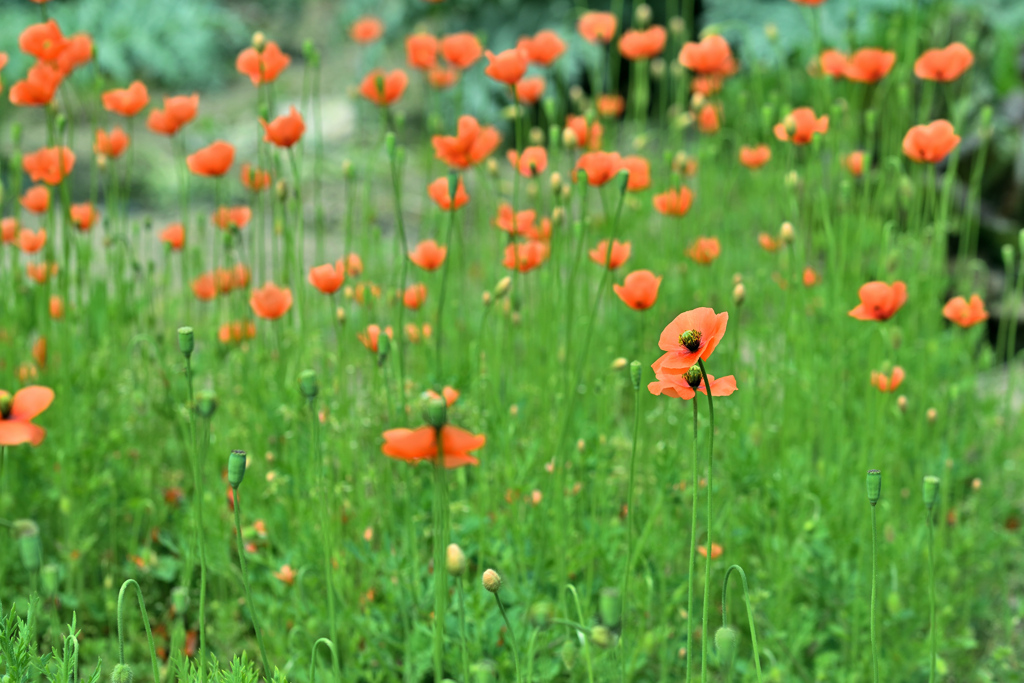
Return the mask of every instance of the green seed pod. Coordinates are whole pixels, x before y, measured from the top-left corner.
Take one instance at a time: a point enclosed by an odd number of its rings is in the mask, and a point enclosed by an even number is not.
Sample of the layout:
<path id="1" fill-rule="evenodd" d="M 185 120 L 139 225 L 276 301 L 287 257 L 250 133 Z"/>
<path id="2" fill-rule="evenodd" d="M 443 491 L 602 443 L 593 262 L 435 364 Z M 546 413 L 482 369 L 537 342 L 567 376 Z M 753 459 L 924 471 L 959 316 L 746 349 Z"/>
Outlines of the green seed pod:
<path id="1" fill-rule="evenodd" d="M 198 392 L 196 399 L 196 411 L 202 417 L 208 419 L 212 418 L 217 408 L 217 398 L 215 392 L 208 389 Z"/>
<path id="2" fill-rule="evenodd" d="M 700 344 L 702 340 L 702 331 L 695 329 L 691 329 L 685 331 L 679 335 L 678 342 L 680 345 L 685 346 L 688 350 L 692 352 L 696 351 L 700 348 Z"/>
<path id="3" fill-rule="evenodd" d="M 589 636 L 590 641 L 595 645 L 601 648 L 606 648 L 611 645 L 612 637 L 611 631 L 608 627 L 601 625 L 593 627 L 590 631 Z"/>
<path id="4" fill-rule="evenodd" d="M 938 477 L 929 475 L 924 477 L 923 482 L 923 501 L 929 512 L 933 510 L 938 496 L 940 481 Z"/>
<path id="5" fill-rule="evenodd" d="M 734 661 L 737 649 L 738 639 L 738 634 L 731 626 L 722 626 L 716 632 L 714 638 L 716 650 L 721 664 L 726 667 L 731 667 Z"/>
<path id="6" fill-rule="evenodd" d="M 114 667 L 111 676 L 111 683 L 132 683 L 133 679 L 133 673 L 131 668 L 126 664 L 119 664 Z"/>
<path id="7" fill-rule="evenodd" d="M 232 450 L 229 456 L 228 469 L 228 481 L 233 489 L 237 489 L 243 481 L 246 469 L 247 461 L 247 456 L 245 451 L 237 450 Z"/>
<path id="8" fill-rule="evenodd" d="M 304 397 L 311 400 L 317 397 L 319 388 L 316 373 L 312 370 L 308 369 L 301 372 L 299 378 L 300 389 Z"/>
<path id="9" fill-rule="evenodd" d="M 437 429 L 439 429 L 445 425 L 446 421 L 446 411 L 447 405 L 445 399 L 439 398 L 431 398 L 426 400 L 423 410 L 423 417 L 426 422 Z"/>
<path id="10" fill-rule="evenodd" d="M 39 536 L 39 527 L 33 520 L 25 519 L 19 519 L 13 521 L 11 526 L 18 541 L 22 562 L 29 571 L 33 572 L 39 567 L 41 554 Z"/>
<path id="11" fill-rule="evenodd" d="M 560 651 L 560 657 L 567 670 L 571 671 L 574 667 L 578 653 L 574 639 L 566 639 Z"/>
<path id="12" fill-rule="evenodd" d="M 635 391 L 639 391 L 641 385 L 642 373 L 642 364 L 637 360 L 633 360 L 630 364 L 630 376 L 633 387 Z"/>
<path id="13" fill-rule="evenodd" d="M 876 469 L 872 469 L 868 471 L 866 480 L 867 492 L 869 502 L 872 506 L 876 505 L 880 497 L 881 489 L 881 471 Z"/>
<path id="14" fill-rule="evenodd" d="M 691 388 L 696 388 L 700 386 L 702 379 L 702 374 L 698 366 L 691 366 L 683 376 Z"/>
<path id="15" fill-rule="evenodd" d="M 190 358 L 194 349 L 194 331 L 192 327 L 188 326 L 178 327 L 178 342 L 180 351 L 186 358 Z"/>
<path id="16" fill-rule="evenodd" d="M 617 176 L 619 181 L 620 187 L 620 194 L 625 194 L 627 190 L 630 173 L 627 169 L 623 168 L 618 171 Z"/>
<path id="17" fill-rule="evenodd" d="M 614 587 L 606 587 L 600 590 L 599 599 L 599 612 L 602 624 L 610 628 L 614 628 L 618 626 L 621 620 L 621 607 L 622 607 L 620 591 Z"/>

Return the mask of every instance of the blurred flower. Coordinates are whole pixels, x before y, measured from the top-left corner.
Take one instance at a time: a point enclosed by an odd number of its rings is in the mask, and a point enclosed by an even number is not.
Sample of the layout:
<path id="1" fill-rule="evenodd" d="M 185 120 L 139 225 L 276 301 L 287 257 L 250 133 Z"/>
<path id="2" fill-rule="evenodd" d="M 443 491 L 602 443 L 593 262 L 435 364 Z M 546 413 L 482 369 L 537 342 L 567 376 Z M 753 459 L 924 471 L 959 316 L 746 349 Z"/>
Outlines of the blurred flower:
<path id="1" fill-rule="evenodd" d="M 863 173 L 864 157 L 864 152 L 858 150 L 852 152 L 845 158 L 844 163 L 849 172 L 856 177 L 860 177 Z"/>
<path id="2" fill-rule="evenodd" d="M 159 237 L 160 241 L 167 243 L 175 251 L 181 250 L 185 244 L 185 234 L 183 225 L 180 223 L 175 223 L 168 226 L 161 232 Z"/>
<path id="3" fill-rule="evenodd" d="M 611 12 L 593 11 L 587 11 L 582 14 L 577 23 L 577 30 L 584 39 L 592 43 L 600 42 L 608 45 L 615 36 L 617 29 L 617 16 Z"/>
<path id="4" fill-rule="evenodd" d="M 233 229 L 244 229 L 251 219 L 252 211 L 250 207 L 242 205 L 231 207 L 219 207 L 214 213 L 211 218 L 213 223 L 222 230 Z"/>
<path id="5" fill-rule="evenodd" d="M 982 299 L 976 294 L 972 294 L 969 302 L 962 296 L 952 297 L 944 306 L 942 312 L 945 318 L 963 328 L 968 328 L 987 320 L 989 316 Z"/>
<path id="6" fill-rule="evenodd" d="M 437 63 L 437 56 L 439 49 L 439 42 L 435 36 L 425 33 L 416 33 L 407 37 L 405 42 L 407 62 L 410 67 L 423 70 L 433 69 Z"/>
<path id="7" fill-rule="evenodd" d="M 459 118 L 457 135 L 453 136 L 434 135 L 432 141 L 437 159 L 452 167 L 462 169 L 478 164 L 492 154 L 501 141 L 501 137 L 496 128 L 488 126 L 483 128 L 472 116 L 464 115 Z"/>
<path id="8" fill-rule="evenodd" d="M 404 291 L 402 300 L 404 305 L 411 310 L 418 310 L 426 300 L 427 294 L 427 289 L 425 285 L 421 283 L 417 283 L 408 286 Z"/>
<path id="9" fill-rule="evenodd" d="M 896 59 L 896 53 L 876 48 L 861 48 L 851 55 L 846 65 L 844 73 L 845 77 L 850 80 L 863 83 L 876 83 L 884 77 L 891 71 Z"/>
<path id="10" fill-rule="evenodd" d="M 603 132 L 603 126 L 597 121 L 588 124 L 586 117 L 571 114 L 566 117 L 566 122 L 565 126 L 567 130 L 571 130 L 575 137 L 575 143 L 571 146 L 577 146 L 581 148 L 585 148 L 591 151 L 596 151 L 600 149 Z"/>
<path id="11" fill-rule="evenodd" d="M 688 42 L 683 45 L 678 57 L 680 64 L 695 73 L 709 75 L 730 75 L 735 72 L 735 63 L 729 43 L 724 37 L 716 34 L 705 36 L 700 42 Z"/>
<path id="12" fill-rule="evenodd" d="M 520 174 L 525 177 L 535 177 L 546 170 L 548 162 L 547 152 L 545 148 L 540 146 L 529 146 L 524 149 L 521 157 L 517 158 L 517 152 L 513 149 L 508 150 L 507 157 L 513 168 L 517 168 Z"/>
<path id="13" fill-rule="evenodd" d="M 892 285 L 879 281 L 873 281 L 863 285 L 858 292 L 861 303 L 849 312 L 850 316 L 860 320 L 866 320 L 885 321 L 892 317 L 903 305 L 907 299 L 906 285 L 901 281 L 896 281 Z"/>
<path id="14" fill-rule="evenodd" d="M 22 167 L 33 182 L 41 182 L 51 185 L 58 185 L 72 171 L 76 159 L 75 155 L 69 148 L 61 146 L 38 149 L 38 151 L 25 155 L 22 159 Z"/>
<path id="15" fill-rule="evenodd" d="M 496 54 L 488 50 L 484 52 L 489 63 L 485 70 L 486 75 L 497 81 L 513 85 L 521 79 L 527 69 L 529 62 L 528 53 L 524 50 L 513 48 Z"/>
<path id="16" fill-rule="evenodd" d="M 549 66 L 565 52 L 566 46 L 558 34 L 550 30 L 540 30 L 532 37 L 521 37 L 517 45 L 518 49 L 525 51 L 530 62 L 545 66 Z"/>
<path id="17" fill-rule="evenodd" d="M 804 145 L 810 143 L 815 133 L 824 134 L 828 132 L 829 116 L 817 117 L 812 109 L 806 106 L 795 109 L 774 127 L 773 131 L 777 139 L 781 141 L 790 141 L 796 145 Z"/>
<path id="18" fill-rule="evenodd" d="M 164 98 L 164 109 L 151 109 L 147 122 L 147 128 L 156 133 L 171 136 L 175 134 L 185 125 L 192 121 L 197 114 L 199 103 L 199 96 L 196 92 L 191 95 L 184 95 Z"/>
<path id="19" fill-rule="evenodd" d="M 7 447 L 28 443 L 34 446 L 40 445 L 46 436 L 46 430 L 31 421 L 47 409 L 56 396 L 51 388 L 35 385 L 22 388 L 12 396 L 9 392 L 0 390 L 0 445 Z"/>
<path id="20" fill-rule="evenodd" d="M 653 206 L 660 213 L 664 215 L 681 217 L 686 215 L 690 209 L 693 199 L 693 192 L 687 187 L 683 186 L 678 189 L 670 189 L 653 197 Z"/>
<path id="21" fill-rule="evenodd" d="M 440 43 L 441 53 L 445 60 L 454 67 L 461 70 L 467 69 L 483 55 L 483 49 L 476 36 L 468 32 L 461 32 L 445 36 Z"/>
<path id="22" fill-rule="evenodd" d="M 590 259 L 599 265 L 608 267 L 609 269 L 614 270 L 618 268 L 628 260 L 631 254 L 631 243 L 614 240 L 609 250 L 609 240 L 601 240 L 594 249 L 589 250 L 589 255 Z"/>
<path id="23" fill-rule="evenodd" d="M 103 107 L 108 111 L 126 117 L 132 117 L 139 113 L 149 102 L 147 87 L 140 81 L 136 80 L 132 82 L 128 88 L 111 90 L 103 93 L 102 98 Z"/>
<path id="24" fill-rule="evenodd" d="M 943 82 L 950 82 L 956 80 L 968 69 L 973 65 L 974 57 L 970 49 L 962 43 L 954 42 L 944 48 L 928 49 L 914 63 L 914 73 L 919 79 Z"/>
<path id="25" fill-rule="evenodd" d="M 71 220 L 78 230 L 85 232 L 91 228 L 97 217 L 97 212 L 94 206 L 88 202 L 72 204 L 69 210 Z"/>
<path id="26" fill-rule="evenodd" d="M 871 384 L 884 393 L 888 393 L 895 392 L 902 383 L 905 373 L 902 367 L 898 366 L 894 366 L 890 375 L 888 376 L 881 372 L 872 371 L 871 376 Z"/>
<path id="27" fill-rule="evenodd" d="M 350 28 L 349 35 L 356 43 L 367 44 L 377 40 L 384 34 L 384 25 L 380 20 L 374 17 L 367 16 L 359 19 Z"/>
<path id="28" fill-rule="evenodd" d="M 949 121 L 941 119 L 925 125 L 915 125 L 905 135 L 902 144 L 904 154 L 913 161 L 920 163 L 936 163 L 944 159 L 959 143 L 961 138 L 955 134 L 954 127 Z"/>
<path id="29" fill-rule="evenodd" d="M 246 48 L 239 54 L 236 60 L 236 69 L 241 73 L 249 77 L 253 85 L 258 85 L 275 81 L 280 74 L 290 64 L 290 57 L 282 52 L 277 44 L 273 41 L 267 41 L 263 47 L 262 51 L 258 51 L 253 47 Z"/>
<path id="30" fill-rule="evenodd" d="M 504 254 L 503 267 L 525 273 L 537 268 L 545 262 L 550 252 L 550 248 L 547 242 L 539 240 L 530 240 L 507 245 Z"/>
<path id="31" fill-rule="evenodd" d="M 40 251 L 47 241 L 47 234 L 45 229 L 38 229 L 36 232 L 26 228 L 22 228 L 18 234 L 18 245 L 21 251 L 28 253 L 34 253 Z"/>
<path id="32" fill-rule="evenodd" d="M 20 200 L 21 206 L 30 212 L 39 214 L 44 213 L 48 210 L 50 203 L 50 192 L 48 188 L 42 185 L 34 185 L 25 191 Z"/>
<path id="33" fill-rule="evenodd" d="M 543 77 L 530 77 L 528 78 L 523 78 L 513 85 L 516 100 L 524 104 L 532 105 L 539 101 L 544 92 L 547 83 Z"/>
<path id="34" fill-rule="evenodd" d="M 343 263 L 339 261 L 337 264 L 325 264 L 311 268 L 308 275 L 308 279 L 309 283 L 321 292 L 328 295 L 333 294 L 340 289 L 344 282 L 345 277 Z"/>
<path id="35" fill-rule="evenodd" d="M 397 69 L 387 72 L 381 69 L 374 69 L 364 78 L 360 86 L 359 92 L 363 97 L 379 106 L 389 106 L 401 98 L 408 84 L 408 76 L 403 70 Z"/>
<path id="36" fill-rule="evenodd" d="M 663 26 L 653 25 L 643 30 L 631 29 L 624 31 L 618 42 L 619 51 L 623 58 L 630 61 L 650 59 L 661 54 L 664 49 L 667 38 L 667 31 Z"/>
<path id="37" fill-rule="evenodd" d="M 424 240 L 417 244 L 414 250 L 409 253 L 409 257 L 412 262 L 419 267 L 427 271 L 434 271 L 441 267 L 445 260 L 447 253 L 447 248 L 443 246 L 438 246 L 435 240 Z"/>
<path id="38" fill-rule="evenodd" d="M 271 320 L 277 319 L 284 315 L 291 308 L 293 300 L 291 290 L 287 288 L 279 288 L 272 282 L 266 282 L 263 287 L 252 292 L 249 303 L 254 313 L 261 318 Z"/>
<path id="39" fill-rule="evenodd" d="M 687 254 L 691 259 L 700 264 L 707 265 L 713 262 L 720 254 L 720 244 L 718 239 L 714 237 L 700 237 L 687 249 Z"/>
<path id="40" fill-rule="evenodd" d="M 651 308 L 656 302 L 662 277 L 654 275 L 650 270 L 640 270 L 631 272 L 626 276 L 622 285 L 613 284 L 613 289 L 616 294 L 626 305 L 635 310 L 642 311 Z"/>
<path id="41" fill-rule="evenodd" d="M 364 331 L 357 334 L 359 341 L 369 350 L 375 354 L 379 352 L 379 339 L 382 331 L 380 327 L 375 324 L 371 324 Z M 393 336 L 391 328 L 389 326 L 385 331 L 386 335 L 390 338 Z"/>
<path id="42" fill-rule="evenodd" d="M 279 570 L 274 572 L 273 575 L 280 581 L 290 586 L 294 584 L 296 576 L 296 572 L 287 564 L 281 566 Z"/>
<path id="43" fill-rule="evenodd" d="M 387 456 L 413 464 L 423 460 L 435 461 L 440 453 L 444 467 L 449 469 L 480 463 L 470 453 L 483 447 L 487 441 L 484 435 L 475 435 L 463 429 L 449 425 L 445 425 L 439 428 L 425 426 L 414 429 L 401 428 L 388 430 L 383 433 L 384 443 L 381 450 Z"/>
<path id="44" fill-rule="evenodd" d="M 9 101 L 16 106 L 44 106 L 49 104 L 63 79 L 63 75 L 59 70 L 44 62 L 40 62 L 30 68 L 25 79 L 15 83 L 9 91 Z"/>
<path id="45" fill-rule="evenodd" d="M 115 159 L 121 156 L 128 146 L 130 141 L 128 136 L 121 127 L 113 127 L 109 133 L 101 129 L 96 129 L 95 140 L 93 147 L 94 152 L 98 155 L 103 155 L 110 159 Z"/>
<path id="46" fill-rule="evenodd" d="M 289 148 L 299 141 L 305 130 L 303 118 L 294 106 L 291 106 L 288 114 L 279 116 L 269 123 L 261 118 L 260 122 L 264 129 L 265 133 L 264 141 L 283 148 Z"/>
<path id="47" fill-rule="evenodd" d="M 188 169 L 194 174 L 201 176 L 212 177 L 223 176 L 228 170 L 233 162 L 235 151 L 233 146 L 229 143 L 218 140 L 188 156 L 186 161 Z"/>
<path id="48" fill-rule="evenodd" d="M 649 188 L 651 184 L 651 175 L 650 164 L 646 158 L 636 155 L 621 157 L 621 168 L 625 168 L 629 174 L 627 184 L 627 191 L 636 192 L 645 190 Z"/>
<path id="49" fill-rule="evenodd" d="M 609 152 L 598 151 L 584 153 L 579 157 L 575 166 L 573 177 L 577 177 L 575 171 L 581 170 L 585 171 L 588 184 L 597 187 L 604 185 L 617 175 L 622 166 L 622 160 L 618 152 Z"/>
<path id="50" fill-rule="evenodd" d="M 771 158 L 771 149 L 766 145 L 762 144 L 755 147 L 742 146 L 739 153 L 739 159 L 742 164 L 748 168 L 753 169 L 758 169 L 768 163 Z"/>

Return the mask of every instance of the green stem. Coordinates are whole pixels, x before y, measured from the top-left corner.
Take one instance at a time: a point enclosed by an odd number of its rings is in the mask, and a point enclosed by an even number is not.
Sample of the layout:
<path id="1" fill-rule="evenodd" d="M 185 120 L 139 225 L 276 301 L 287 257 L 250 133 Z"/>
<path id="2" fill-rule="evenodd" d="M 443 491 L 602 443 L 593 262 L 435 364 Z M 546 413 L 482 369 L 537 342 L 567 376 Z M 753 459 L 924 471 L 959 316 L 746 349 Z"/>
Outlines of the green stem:
<path id="1" fill-rule="evenodd" d="M 198 446 L 196 441 L 195 408 L 193 381 L 190 356 L 186 356 L 186 375 L 188 388 L 191 450 L 195 500 L 193 501 L 194 519 L 196 527 L 196 540 L 200 564 L 200 597 L 199 618 L 200 660 L 200 677 L 201 683 L 206 683 L 205 612 L 206 567 L 203 534 L 202 505 L 203 501 L 202 480 L 199 464 Z"/>
<path id="2" fill-rule="evenodd" d="M 507 628 L 509 635 L 509 642 L 512 650 L 516 673 L 516 679 L 517 683 L 521 681 L 518 653 L 515 634 L 507 615 L 505 608 L 498 592 L 494 592 L 494 595 Z"/>
<path id="3" fill-rule="evenodd" d="M 726 599 L 729 577 L 734 570 L 739 572 L 742 582 L 744 599 L 748 616 L 748 620 L 751 636 L 754 659 L 758 682 L 761 683 L 762 679 L 761 665 L 757 643 L 756 630 L 752 608 L 749 597 L 749 589 L 746 575 L 743 569 L 738 565 L 732 565 L 726 571 L 723 583 L 722 606 L 723 626 L 728 626 L 726 609 L 727 603 Z"/>
<path id="4" fill-rule="evenodd" d="M 445 494 L 444 454 L 439 453 L 434 464 L 434 483 L 435 489 L 433 519 L 434 533 L 434 573 L 435 599 L 433 641 L 433 654 L 435 683 L 441 683 L 443 675 L 444 620 L 446 609 L 447 586 L 445 564 L 444 520 Z M 439 430 L 436 437 L 440 449 L 441 435 Z"/>
<path id="5" fill-rule="evenodd" d="M 245 558 L 245 553 L 241 527 L 240 498 L 240 493 L 237 486 L 234 490 L 234 516 L 238 556 L 245 593 L 257 641 L 260 651 L 265 677 L 269 679 L 273 676 L 273 671 L 270 667 L 261 632 L 255 603 L 252 598 L 251 588 L 247 573 Z"/>
<path id="6" fill-rule="evenodd" d="M 405 308 L 401 301 L 406 285 L 409 258 L 407 258 L 408 248 L 401 205 L 401 187 L 397 159 L 397 150 L 392 137 L 388 141 L 389 162 L 395 205 L 396 222 L 398 227 L 401 244 L 402 261 L 398 292 L 400 300 L 398 308 L 397 343 L 397 351 L 399 371 L 399 382 L 398 391 L 401 410 L 400 414 L 404 419 L 405 413 L 405 345 L 401 340 L 404 333 L 404 314 Z"/>
<path id="7" fill-rule="evenodd" d="M 453 197 L 451 204 L 449 227 L 445 239 L 446 254 L 442 269 L 442 274 L 437 313 L 437 319 L 435 332 L 436 342 L 436 380 L 440 387 L 444 384 L 442 355 L 443 337 L 443 314 L 447 288 L 449 265 L 452 259 L 451 251 L 452 235 L 455 230 L 456 222 L 455 218 L 456 214 L 455 202 Z M 454 180 L 456 188 L 458 181 L 456 177 Z M 449 183 L 454 182 L 450 177 Z"/>
<path id="8" fill-rule="evenodd" d="M 466 620 L 465 618 L 466 606 L 463 581 L 460 575 L 456 581 L 459 599 L 459 617 L 462 645 L 461 651 L 462 655 L 463 672 L 464 680 L 469 682 L 470 678 L 468 647 L 468 640 L 466 632 Z"/>
<path id="9" fill-rule="evenodd" d="M 319 420 L 316 408 L 316 400 L 314 396 L 309 401 L 309 407 L 312 437 L 312 457 L 315 463 L 317 484 L 322 496 L 321 516 L 321 523 L 324 541 L 323 553 L 325 590 L 327 595 L 330 640 L 337 637 L 337 626 L 335 604 L 335 595 L 331 557 L 333 545 L 330 520 L 331 498 L 331 490 L 324 475 L 323 460 L 320 447 Z M 337 663 L 335 662 L 335 677 L 338 677 Z"/>
<path id="10" fill-rule="evenodd" d="M 338 667 L 338 663 L 336 651 L 334 644 L 329 638 L 320 638 L 313 643 L 311 655 L 309 674 L 309 683 L 315 683 L 316 665 L 316 652 L 317 648 L 321 643 L 327 646 L 331 654 L 333 666 L 336 670 Z"/>
<path id="11" fill-rule="evenodd" d="M 937 646 L 936 604 L 935 585 L 934 548 L 934 523 L 932 511 L 929 509 L 927 513 L 928 523 L 928 546 L 929 580 L 930 620 L 930 650 L 929 683 L 935 683 L 936 678 Z"/>
<path id="12" fill-rule="evenodd" d="M 878 665 L 877 650 L 876 627 L 876 601 L 877 579 L 877 537 L 876 508 L 872 504 L 871 511 L 872 539 L 871 595 L 870 610 L 870 629 L 873 682 L 878 683 Z"/>
<path id="13" fill-rule="evenodd" d="M 119 655 L 119 663 L 125 665 L 123 614 L 123 601 L 126 590 L 130 584 L 134 585 L 136 592 L 143 623 L 146 631 L 150 652 L 154 683 L 159 683 L 159 669 L 155 646 L 142 592 L 138 583 L 133 579 L 128 579 L 123 583 L 118 596 L 117 619 Z"/>
<path id="14" fill-rule="evenodd" d="M 693 411 L 693 445 L 691 494 L 692 498 L 691 527 L 691 539 L 689 555 L 687 617 L 686 683 L 690 682 L 692 678 L 692 663 L 694 658 L 692 649 L 693 631 L 692 625 L 694 602 L 694 587 L 696 567 L 696 549 L 699 481 L 698 476 L 698 405 L 695 396 L 692 403 Z"/>
<path id="15" fill-rule="evenodd" d="M 627 549 L 625 567 L 623 575 L 623 587 L 621 599 L 621 620 L 620 643 L 623 650 L 621 660 L 621 680 L 626 682 L 628 674 L 628 658 L 625 645 L 629 588 L 629 581 L 632 564 L 632 538 L 634 510 L 633 505 L 633 495 L 635 476 L 636 455 L 638 443 L 640 416 L 640 384 L 638 380 L 634 387 L 635 398 L 634 403 L 634 421 L 633 436 L 630 460 L 629 479 L 627 494 L 626 523 L 627 529 Z"/>
<path id="16" fill-rule="evenodd" d="M 711 385 L 702 360 L 698 358 L 698 362 L 707 396 L 709 408 L 709 437 L 707 487 L 707 528 L 706 539 L 707 557 L 705 575 L 704 597 L 702 611 L 702 683 L 707 682 L 708 644 L 710 639 L 708 635 L 708 622 L 709 618 L 712 552 L 713 498 L 713 455 L 714 433 L 714 415 Z"/>

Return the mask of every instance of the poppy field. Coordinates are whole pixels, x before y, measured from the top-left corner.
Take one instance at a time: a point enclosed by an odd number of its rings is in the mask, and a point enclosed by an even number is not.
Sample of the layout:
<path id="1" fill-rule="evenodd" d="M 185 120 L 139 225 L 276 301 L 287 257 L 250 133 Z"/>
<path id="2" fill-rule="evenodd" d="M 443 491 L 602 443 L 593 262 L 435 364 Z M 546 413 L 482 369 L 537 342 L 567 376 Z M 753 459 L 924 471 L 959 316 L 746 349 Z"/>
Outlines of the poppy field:
<path id="1" fill-rule="evenodd" d="M 340 681 L 920 682 L 1019 681 L 1024 663 L 1024 477 L 1017 333 L 1024 290 L 1024 232 L 985 233 L 982 194 L 990 147 L 1005 129 L 975 83 L 997 69 L 980 9 L 954 3 L 905 3 L 838 33 L 833 0 L 792 0 L 789 24 L 764 26 L 760 52 L 731 21 L 710 22 L 694 3 L 555 3 L 549 17 L 529 3 L 530 32 L 469 25 L 471 0 L 325 4 L 340 29 L 311 40 L 261 25 L 231 50 L 230 84 L 193 91 L 139 79 L 118 79 L 66 1 L 24 0 L 38 14 L 0 54 L 0 285 L 0 671 L 4 683 Z"/>

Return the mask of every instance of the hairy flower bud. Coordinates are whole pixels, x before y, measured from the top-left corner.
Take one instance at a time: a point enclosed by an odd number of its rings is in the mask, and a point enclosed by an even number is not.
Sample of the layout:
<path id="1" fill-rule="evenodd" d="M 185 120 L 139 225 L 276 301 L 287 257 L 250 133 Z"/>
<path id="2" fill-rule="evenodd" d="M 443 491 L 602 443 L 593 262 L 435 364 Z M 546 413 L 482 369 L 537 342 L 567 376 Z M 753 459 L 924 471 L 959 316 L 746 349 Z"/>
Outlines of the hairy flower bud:
<path id="1" fill-rule="evenodd" d="M 258 52 L 262 52 L 266 45 L 266 38 L 265 34 L 261 31 L 257 31 L 252 34 L 251 44 L 254 49 Z"/>
<path id="2" fill-rule="evenodd" d="M 111 676 L 111 683 L 132 683 L 133 679 L 133 672 L 129 665 L 125 664 L 117 664 L 113 669 Z"/>
<path id="3" fill-rule="evenodd" d="M 452 543 L 446 547 L 446 570 L 452 576 L 460 576 L 465 573 L 467 566 L 467 559 L 465 554 L 458 544 Z"/>
<path id="4" fill-rule="evenodd" d="M 782 242 L 786 244 L 789 244 L 793 242 L 795 238 L 795 230 L 792 224 L 788 221 L 782 223 L 779 234 Z"/>
<path id="5" fill-rule="evenodd" d="M 511 287 L 512 281 L 511 276 L 505 276 L 499 280 L 494 289 L 494 295 L 495 299 L 501 299 L 508 293 Z"/>
<path id="6" fill-rule="evenodd" d="M 736 305 L 742 305 L 745 300 L 745 285 L 741 282 L 737 282 L 734 287 L 732 292 L 732 296 L 733 300 Z"/>
<path id="7" fill-rule="evenodd" d="M 502 578 L 494 569 L 488 569 L 483 572 L 482 579 L 482 583 L 485 589 L 490 592 L 496 593 L 500 590 L 502 583 Z"/>
<path id="8" fill-rule="evenodd" d="M 721 664 L 727 668 L 731 666 L 735 658 L 738 641 L 738 634 L 731 626 L 723 626 L 716 631 L 714 638 L 716 650 Z"/>
<path id="9" fill-rule="evenodd" d="M 599 612 L 602 624 L 610 628 L 614 628 L 618 626 L 621 620 L 621 609 L 622 603 L 620 591 L 614 587 L 606 587 L 600 590 L 599 599 Z"/>

